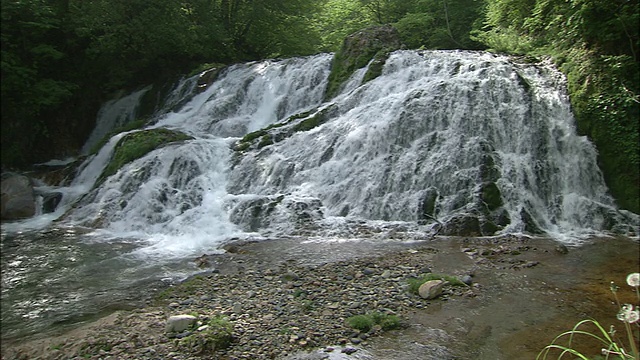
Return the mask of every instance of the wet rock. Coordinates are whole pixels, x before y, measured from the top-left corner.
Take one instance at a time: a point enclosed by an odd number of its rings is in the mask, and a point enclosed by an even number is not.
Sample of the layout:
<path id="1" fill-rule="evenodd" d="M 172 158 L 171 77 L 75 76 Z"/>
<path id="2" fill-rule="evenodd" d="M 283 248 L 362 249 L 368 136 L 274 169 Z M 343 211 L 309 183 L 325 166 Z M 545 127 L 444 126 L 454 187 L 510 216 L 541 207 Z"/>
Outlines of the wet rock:
<path id="1" fill-rule="evenodd" d="M 14 220 L 32 217 L 36 214 L 35 197 L 32 180 L 26 176 L 14 173 L 3 173 L 0 181 L 1 195 L 1 213 L 0 217 L 4 220 Z"/>
<path id="2" fill-rule="evenodd" d="M 46 213 L 50 213 L 54 212 L 62 199 L 63 195 L 61 192 L 50 192 L 48 193 L 41 194 L 42 198 L 42 212 L 46 214 Z"/>
<path id="3" fill-rule="evenodd" d="M 471 285 L 473 282 L 472 277 L 469 275 L 465 275 L 460 278 L 460 279 L 463 283 L 467 285 Z"/>
<path id="4" fill-rule="evenodd" d="M 522 209 L 520 213 L 520 216 L 525 226 L 524 231 L 533 234 L 544 234 L 544 233 L 530 213 L 526 210 Z"/>
<path id="5" fill-rule="evenodd" d="M 568 254 L 569 251 L 567 247 L 563 244 L 559 244 L 555 247 L 555 251 L 560 254 Z"/>
<path id="6" fill-rule="evenodd" d="M 421 285 L 418 291 L 419 295 L 423 298 L 428 300 L 433 299 L 437 297 L 442 294 L 445 282 L 441 280 L 430 280 Z"/>
<path id="7" fill-rule="evenodd" d="M 446 222 L 443 228 L 442 233 L 443 235 L 460 236 L 476 236 L 481 235 L 480 222 L 477 216 L 470 214 L 459 214 L 454 216 Z"/>
<path id="8" fill-rule="evenodd" d="M 350 347 L 346 347 L 341 350 L 341 353 L 346 353 L 344 354 L 350 355 L 358 351 L 357 350 L 357 349 Z"/>

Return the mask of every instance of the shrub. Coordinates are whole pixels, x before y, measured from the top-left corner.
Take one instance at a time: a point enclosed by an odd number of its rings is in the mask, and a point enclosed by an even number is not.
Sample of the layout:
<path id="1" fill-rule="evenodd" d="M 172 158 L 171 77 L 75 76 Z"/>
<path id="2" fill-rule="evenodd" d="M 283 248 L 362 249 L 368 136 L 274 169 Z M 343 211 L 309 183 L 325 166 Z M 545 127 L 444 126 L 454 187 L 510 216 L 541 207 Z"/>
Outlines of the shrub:
<path id="1" fill-rule="evenodd" d="M 367 332 L 371 330 L 375 325 L 379 325 L 382 330 L 389 330 L 399 328 L 401 324 L 400 320 L 397 316 L 393 315 L 375 312 L 369 314 L 357 315 L 347 318 L 346 321 L 349 326 L 362 332 Z"/>

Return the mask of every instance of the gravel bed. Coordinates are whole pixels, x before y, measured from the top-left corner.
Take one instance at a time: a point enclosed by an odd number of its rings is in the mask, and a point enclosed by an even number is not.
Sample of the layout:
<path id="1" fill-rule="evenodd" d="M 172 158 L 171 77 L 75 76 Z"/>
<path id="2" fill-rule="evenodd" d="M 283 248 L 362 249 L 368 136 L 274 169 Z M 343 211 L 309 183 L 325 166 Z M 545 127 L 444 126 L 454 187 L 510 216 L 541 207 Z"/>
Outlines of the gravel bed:
<path id="1" fill-rule="evenodd" d="M 232 250 L 237 254 L 227 255 L 226 266 L 207 271 L 158 294 L 154 303 L 144 308 L 125 312 L 117 312 L 107 317 L 58 337 L 50 337 L 17 345 L 3 346 L 3 359 L 105 359 L 291 359 L 302 351 L 314 351 L 327 354 L 316 358 L 328 358 L 332 353 L 354 354 L 367 345 L 368 340 L 385 332 L 377 325 L 369 331 L 361 333 L 347 325 L 346 319 L 351 316 L 375 312 L 399 316 L 402 326 L 408 326 L 410 313 L 427 307 L 432 303 L 479 295 L 483 289 L 481 285 L 461 286 L 446 286 L 442 295 L 432 300 L 425 300 L 409 292 L 407 280 L 431 272 L 430 261 L 439 250 L 422 243 L 401 251 L 311 266 L 303 266 L 292 260 L 266 264 L 242 257 L 241 248 Z M 232 341 L 227 348 L 203 352 L 187 340 L 198 334 L 197 328 L 220 315 L 233 324 Z M 527 251 L 523 248 L 489 243 L 490 247 L 464 247 L 460 252 L 475 260 L 478 266 L 513 267 L 513 263 L 500 263 L 496 257 L 500 251 L 508 253 L 516 248 Z M 189 313 L 199 319 L 196 327 L 181 333 L 166 334 L 165 327 L 170 316 Z M 470 283 L 474 270 L 467 268 L 451 274 Z M 523 267 L 536 265 L 523 263 Z M 198 258 L 202 264 L 209 263 Z"/>

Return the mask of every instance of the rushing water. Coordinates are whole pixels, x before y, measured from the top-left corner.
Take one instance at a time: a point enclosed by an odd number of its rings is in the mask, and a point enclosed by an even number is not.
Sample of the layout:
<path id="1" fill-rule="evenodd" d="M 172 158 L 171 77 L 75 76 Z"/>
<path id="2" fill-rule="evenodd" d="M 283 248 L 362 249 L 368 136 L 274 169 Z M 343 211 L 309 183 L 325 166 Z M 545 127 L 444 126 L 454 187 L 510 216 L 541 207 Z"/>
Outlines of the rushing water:
<path id="1" fill-rule="evenodd" d="M 537 228 L 563 242 L 578 243 L 582 237 L 611 230 L 624 232 L 638 228 L 638 216 L 616 209 L 597 166 L 595 149 L 586 137 L 577 136 L 561 74 L 548 65 L 518 64 L 508 57 L 479 52 L 441 51 L 397 51 L 390 56 L 380 77 L 363 84 L 364 69 L 357 71 L 334 100 L 323 102 L 332 56 L 328 53 L 309 57 L 234 65 L 222 71 L 215 82 L 197 92 L 197 77 L 182 80 L 160 108 L 150 128 L 166 127 L 183 131 L 195 139 L 162 147 L 128 164 L 96 187 L 96 180 L 108 162 L 117 143 L 126 133 L 118 134 L 82 164 L 70 186 L 55 188 L 65 196 L 55 213 L 2 226 L 2 337 L 14 336 L 111 308 L 135 304 L 140 298 L 134 295 L 142 283 L 152 287 L 160 278 L 178 278 L 197 270 L 191 260 L 200 254 L 220 252 L 219 246 L 233 238 L 310 234 L 317 237 L 348 238 L 368 236 L 365 229 L 387 224 L 408 234 L 407 238 L 423 238 L 439 229 L 439 221 L 449 225 L 469 218 L 481 234 L 522 232 Z M 123 119 L 131 119 L 145 89 L 105 105 L 85 151 Z M 242 136 L 273 125 L 247 149 L 235 151 Z M 497 194 L 499 201 L 488 201 L 487 190 Z M 314 121 L 317 126 L 300 128 Z"/>

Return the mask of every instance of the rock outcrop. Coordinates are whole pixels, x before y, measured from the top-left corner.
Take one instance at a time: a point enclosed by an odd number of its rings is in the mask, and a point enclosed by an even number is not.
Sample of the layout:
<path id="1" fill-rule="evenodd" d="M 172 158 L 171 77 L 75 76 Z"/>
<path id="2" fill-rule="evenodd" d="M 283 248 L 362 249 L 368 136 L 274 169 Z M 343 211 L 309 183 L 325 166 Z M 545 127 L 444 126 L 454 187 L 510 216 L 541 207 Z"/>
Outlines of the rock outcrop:
<path id="1" fill-rule="evenodd" d="M 338 94 L 343 83 L 352 75 L 354 71 L 365 66 L 372 60 L 374 60 L 370 69 L 371 73 L 365 75 L 365 80 L 370 80 L 378 76 L 385 62 L 389 52 L 400 49 L 402 45 L 398 31 L 390 25 L 383 25 L 381 26 L 373 26 L 359 31 L 349 36 L 345 39 L 341 48 L 335 55 L 332 63 L 331 72 L 329 76 L 329 81 L 325 95 L 325 100 L 329 100 Z"/>
<path id="2" fill-rule="evenodd" d="M 2 174 L 1 183 L 1 220 L 16 220 L 31 217 L 35 215 L 36 211 L 35 197 L 32 180 L 26 176 L 10 172 Z"/>

